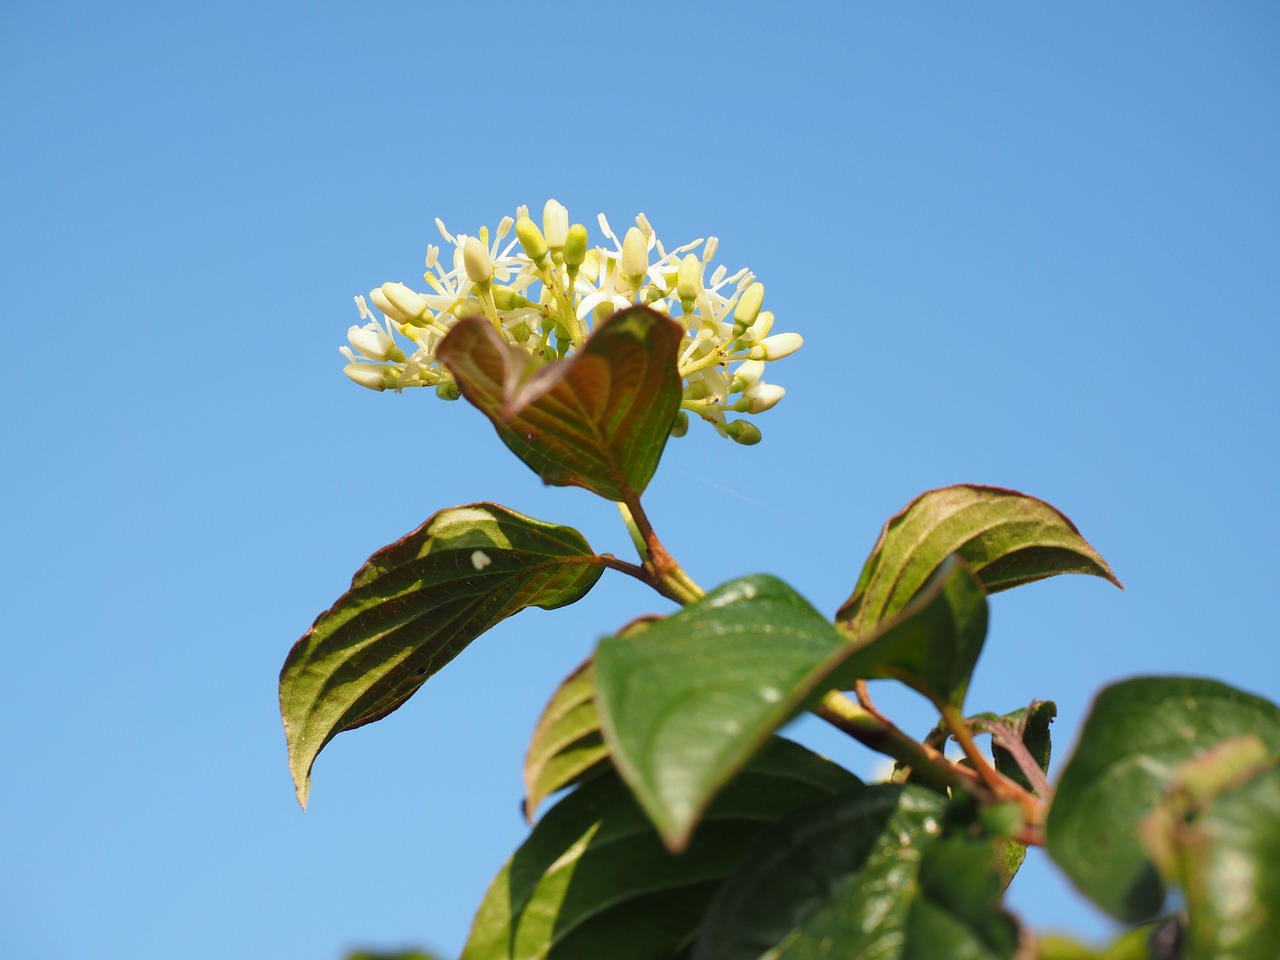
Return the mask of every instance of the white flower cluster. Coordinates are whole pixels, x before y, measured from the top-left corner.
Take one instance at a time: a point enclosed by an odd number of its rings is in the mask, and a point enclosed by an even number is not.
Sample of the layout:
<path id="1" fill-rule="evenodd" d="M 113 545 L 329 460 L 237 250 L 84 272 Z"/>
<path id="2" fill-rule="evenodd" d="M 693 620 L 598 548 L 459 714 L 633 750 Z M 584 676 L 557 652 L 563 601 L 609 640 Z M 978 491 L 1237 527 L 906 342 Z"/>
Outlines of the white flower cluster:
<path id="1" fill-rule="evenodd" d="M 449 264 L 441 263 L 441 247 L 428 245 L 424 278 L 429 290 L 421 292 L 391 281 L 370 292 L 369 297 L 385 319 L 377 321 L 363 296 L 355 298 L 364 325 L 349 328 L 345 373 L 354 382 L 377 391 L 432 385 L 440 396 L 453 399 L 459 395 L 451 374 L 435 357 L 436 347 L 459 317 L 484 315 L 505 338 L 545 363 L 567 355 L 584 344 L 593 328 L 619 309 L 641 303 L 672 317 L 686 328 L 678 359 L 683 385 L 682 411 L 673 432 L 681 435 L 687 427 L 687 410 L 712 424 L 720 434 L 745 444 L 758 442 L 761 433 L 752 423 L 729 415 L 761 413 L 775 405 L 786 391 L 764 381 L 765 364 L 793 353 L 804 342 L 797 333 L 772 334 L 773 313 L 762 310 L 764 287 L 745 268 L 730 275 L 722 265 L 705 274 L 719 242 L 713 237 L 666 250 L 643 213 L 619 240 L 602 213 L 597 224 L 612 246 L 590 247 L 587 227 L 570 223 L 567 208 L 552 199 L 544 206 L 541 229 L 522 205 L 514 218 L 504 217 L 493 235 L 483 226 L 476 236 L 452 235 L 438 218 L 435 222 L 444 240 L 454 248 Z M 410 342 L 403 349 L 395 334 Z"/>

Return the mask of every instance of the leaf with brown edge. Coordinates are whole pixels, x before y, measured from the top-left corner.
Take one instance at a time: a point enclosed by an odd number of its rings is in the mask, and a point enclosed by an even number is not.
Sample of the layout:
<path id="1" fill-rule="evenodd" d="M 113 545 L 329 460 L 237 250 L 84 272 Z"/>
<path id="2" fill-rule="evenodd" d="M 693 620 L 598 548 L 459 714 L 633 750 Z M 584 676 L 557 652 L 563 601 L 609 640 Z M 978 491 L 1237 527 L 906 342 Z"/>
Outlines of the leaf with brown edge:
<path id="1" fill-rule="evenodd" d="M 852 594 L 837 613 L 837 624 L 850 638 L 859 639 L 905 606 L 948 556 L 958 552 L 979 579 L 988 594 L 1063 573 L 1093 574 L 1121 586 L 1105 560 L 1090 546 L 1067 517 L 1046 502 L 1012 490 L 988 486 L 961 484 L 929 491 L 919 496 L 886 523 Z"/>
<path id="2" fill-rule="evenodd" d="M 306 807 L 312 764 L 323 747 L 338 733 L 377 720 L 395 710 L 472 641 L 500 621 L 531 605 L 551 609 L 578 601 L 604 572 L 599 559 L 577 530 L 532 519 L 494 504 L 482 503 L 439 511 L 411 534 L 373 554 L 353 579 L 351 589 L 317 620 L 291 650 L 281 671 L 279 694 L 291 769 L 300 804 Z"/>
<path id="3" fill-rule="evenodd" d="M 615 313 L 594 332 L 578 355 L 538 367 L 526 350 L 508 344 L 483 317 L 461 319 L 440 344 L 436 354 L 454 375 L 461 393 L 490 419 L 503 442 L 548 484 L 580 486 L 611 500 L 628 502 L 639 496 L 653 476 L 683 395 L 676 354 L 684 332 L 680 324 L 646 307 L 633 307 Z"/>

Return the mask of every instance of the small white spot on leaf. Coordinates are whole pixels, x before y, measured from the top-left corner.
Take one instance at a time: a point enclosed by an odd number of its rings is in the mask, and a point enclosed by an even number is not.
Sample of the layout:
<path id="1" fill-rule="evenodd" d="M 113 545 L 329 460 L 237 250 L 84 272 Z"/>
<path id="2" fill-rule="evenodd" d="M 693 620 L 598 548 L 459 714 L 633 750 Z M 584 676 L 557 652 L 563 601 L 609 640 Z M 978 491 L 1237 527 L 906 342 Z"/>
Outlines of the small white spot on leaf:
<path id="1" fill-rule="evenodd" d="M 471 562 L 475 570 L 479 571 L 484 569 L 492 563 L 491 559 L 483 550 L 476 550 L 470 555 Z"/>

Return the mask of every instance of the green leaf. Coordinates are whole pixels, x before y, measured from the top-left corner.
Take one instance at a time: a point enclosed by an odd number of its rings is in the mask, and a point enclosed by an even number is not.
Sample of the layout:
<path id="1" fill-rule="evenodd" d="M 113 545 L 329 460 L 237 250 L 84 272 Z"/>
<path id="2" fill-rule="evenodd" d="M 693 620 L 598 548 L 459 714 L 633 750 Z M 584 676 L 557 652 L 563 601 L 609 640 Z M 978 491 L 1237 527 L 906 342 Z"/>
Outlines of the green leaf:
<path id="1" fill-rule="evenodd" d="M 1075 751 L 1061 777 L 1046 823 L 1047 851 L 1088 897 L 1113 916 L 1128 922 L 1147 920 L 1159 910 L 1165 895 L 1164 885 L 1138 839 L 1139 825 L 1164 794 L 1177 765 L 1230 738 L 1255 733 L 1272 753 L 1280 751 L 1280 709 L 1263 699 L 1209 679 L 1148 676 L 1122 682 L 1104 689 L 1094 703 Z"/>
<path id="2" fill-rule="evenodd" d="M 1163 942 L 1170 932 L 1176 931 L 1169 920 L 1157 923 L 1147 924 L 1125 932 L 1109 945 L 1097 950 L 1063 937 L 1051 935 L 1039 939 L 1039 960 L 1174 960 L 1176 953 L 1153 951 L 1152 937 L 1156 934 Z"/>
<path id="3" fill-rule="evenodd" d="M 706 828 L 679 858 L 668 852 L 623 783 L 611 771 L 589 778 L 547 812 L 491 885 L 474 922 L 462 960 L 652 960 L 673 956 L 690 942 L 717 887 L 741 855 L 742 847 L 787 813 L 861 786 L 852 774 L 796 744 L 775 737 L 708 810 Z"/>
<path id="4" fill-rule="evenodd" d="M 1253 779 L 1217 798 L 1195 821 L 1182 838 L 1184 855 L 1181 881 L 1187 896 L 1187 960 L 1274 960 L 1280 940 L 1280 768 L 1272 766 Z"/>
<path id="5" fill-rule="evenodd" d="M 372 555 L 353 579 L 351 589 L 323 614 L 289 652 L 280 676 L 280 705 L 299 802 L 306 807 L 312 763 L 323 747 L 338 733 L 377 720 L 396 709 L 479 635 L 510 615 L 532 605 L 550 609 L 576 602 L 597 582 L 604 568 L 576 530 L 535 520 L 493 504 L 481 503 L 438 511 L 414 532 Z"/>
<path id="6" fill-rule="evenodd" d="M 777 729 L 832 688 L 851 687 L 858 678 L 897 676 L 932 695 L 961 696 L 980 643 L 986 608 L 980 589 L 959 560 L 944 564 L 933 584 L 905 611 L 862 647 L 848 643 L 822 615 L 786 584 L 766 575 L 732 580 L 671 617 L 652 624 L 638 634 L 606 637 L 595 654 L 597 708 L 610 756 L 673 851 L 683 849 L 711 798 Z"/>
<path id="7" fill-rule="evenodd" d="M 1051 757 L 1051 740 L 1050 727 L 1057 714 L 1056 704 L 1051 701 L 1033 701 L 1030 705 L 1003 715 L 985 713 L 969 718 L 968 722 L 975 733 L 992 733 L 992 755 L 997 770 L 1032 792 L 1037 791 L 1010 751 L 1002 745 L 1005 735 L 1012 736 L 1021 742 L 1026 751 L 1041 771 L 1047 773 Z"/>
<path id="8" fill-rule="evenodd" d="M 578 355 L 543 366 L 531 365 L 528 351 L 507 344 L 482 317 L 461 319 L 439 345 L 437 355 L 455 376 L 460 392 L 490 419 L 504 443 L 548 484 L 580 486 L 614 501 L 632 502 L 643 491 L 655 471 L 680 404 L 682 392 L 676 354 L 684 332 L 679 324 L 647 307 L 635 307 L 616 312 L 596 330 Z"/>
<path id="9" fill-rule="evenodd" d="M 1016 925 L 999 907 L 1000 881 L 993 869 L 994 842 L 957 835 L 943 836 L 947 802 L 937 794 L 916 786 L 875 785 L 794 813 L 754 844 L 715 897 L 695 946 L 692 960 L 814 960 L 833 957 L 924 958 L 939 960 L 1013 957 L 1019 941 Z"/>
<path id="10" fill-rule="evenodd" d="M 927 697 L 941 709 L 947 706 L 962 708 L 969 681 L 985 640 L 988 618 L 987 606 L 982 586 L 962 560 L 951 556 L 936 568 L 931 590 L 926 590 L 927 602 L 911 604 L 912 615 L 883 625 L 881 634 L 867 639 L 861 646 L 867 678 L 897 678 Z"/>
<path id="11" fill-rule="evenodd" d="M 1259 738 L 1250 734 L 1227 740 L 1176 767 L 1166 794 L 1143 822 L 1139 832 L 1145 848 L 1165 879 L 1185 890 L 1187 917 L 1186 957 L 1190 960 L 1225 958 L 1229 960 L 1269 960 L 1276 955 L 1280 932 L 1280 767 Z"/>
<path id="12" fill-rule="evenodd" d="M 585 774 L 608 758 L 609 752 L 603 740 L 595 704 L 593 662 L 589 657 L 560 684 L 538 721 L 526 757 L 524 771 L 526 794 L 524 805 L 525 815 L 531 822 L 538 806 L 547 796 L 576 782 Z"/>
<path id="13" fill-rule="evenodd" d="M 964 484 L 925 492 L 887 522 L 863 569 L 854 592 L 837 614 L 837 624 L 852 637 L 859 639 L 902 608 L 926 582 L 946 557 L 958 552 L 977 575 L 988 594 L 1062 573 L 1082 573 L 1100 576 L 1120 586 L 1110 568 L 1064 515 L 1043 501 L 1013 491 L 994 487 Z"/>

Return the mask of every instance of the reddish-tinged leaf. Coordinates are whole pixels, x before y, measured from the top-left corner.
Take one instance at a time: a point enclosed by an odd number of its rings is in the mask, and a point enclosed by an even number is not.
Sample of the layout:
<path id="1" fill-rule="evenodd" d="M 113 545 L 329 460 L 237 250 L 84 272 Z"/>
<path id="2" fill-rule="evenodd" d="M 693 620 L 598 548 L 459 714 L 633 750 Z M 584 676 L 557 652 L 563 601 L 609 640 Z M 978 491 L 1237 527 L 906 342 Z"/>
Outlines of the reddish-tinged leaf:
<path id="1" fill-rule="evenodd" d="M 483 317 L 461 319 L 437 348 L 437 355 L 453 374 L 463 395 L 490 419 L 505 444 L 549 485 L 578 485 L 614 501 L 631 501 L 642 492 L 653 475 L 680 404 L 681 386 L 676 354 L 684 332 L 678 323 L 646 307 L 634 307 L 616 313 L 597 329 L 578 355 L 540 367 L 531 361 L 528 353 L 505 342 Z"/>
<path id="2" fill-rule="evenodd" d="M 1073 523 L 1052 505 L 1016 491 L 987 486 L 964 484 L 927 491 L 887 522 L 862 571 L 854 592 L 837 614 L 837 624 L 848 636 L 859 639 L 905 606 L 948 556 L 957 552 L 968 564 L 988 594 L 1062 573 L 1093 574 L 1121 586 L 1104 559 L 1082 538 Z"/>

